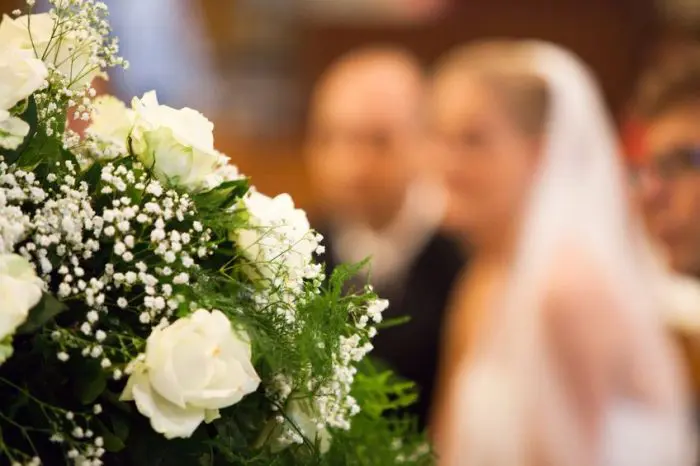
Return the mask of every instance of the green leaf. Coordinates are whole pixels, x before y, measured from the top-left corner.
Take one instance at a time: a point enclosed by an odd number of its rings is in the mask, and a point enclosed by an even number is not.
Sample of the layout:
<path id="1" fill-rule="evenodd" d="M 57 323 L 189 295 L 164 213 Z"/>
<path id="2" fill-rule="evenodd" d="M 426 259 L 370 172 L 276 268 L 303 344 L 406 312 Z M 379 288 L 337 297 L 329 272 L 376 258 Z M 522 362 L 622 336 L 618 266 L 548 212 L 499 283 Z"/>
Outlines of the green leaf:
<path id="1" fill-rule="evenodd" d="M 114 433 L 117 437 L 123 441 L 126 441 L 128 437 L 130 432 L 129 423 L 124 418 L 124 417 L 116 413 L 112 413 L 109 417 L 113 428 Z"/>
<path id="2" fill-rule="evenodd" d="M 14 418 L 18 411 L 26 406 L 29 402 L 29 398 L 26 392 L 22 391 L 18 391 L 12 402 L 9 407 L 10 408 L 5 408 L 4 414 L 10 418 Z"/>
<path id="3" fill-rule="evenodd" d="M 51 164 L 61 160 L 62 142 L 56 135 L 48 136 L 42 131 L 37 131 L 26 148 L 19 156 L 15 163 L 24 169 L 28 170 L 32 170 L 41 163 L 47 163 Z"/>
<path id="4" fill-rule="evenodd" d="M 98 420 L 97 423 L 98 429 L 97 429 L 104 442 L 104 447 L 106 451 L 114 453 L 123 450 L 125 447 L 124 439 L 119 436 L 108 429 L 105 424 Z"/>
<path id="5" fill-rule="evenodd" d="M 376 326 L 379 330 L 390 328 L 403 325 L 411 321 L 411 316 L 401 316 L 403 317 L 398 317 L 385 320 Z"/>
<path id="6" fill-rule="evenodd" d="M 133 412 L 130 405 L 120 400 L 119 397 L 120 395 L 113 392 L 109 390 L 105 390 L 102 395 L 102 399 L 109 403 L 111 407 L 118 409 L 123 415 L 130 416 Z M 117 429 L 116 425 L 114 429 Z M 116 417 L 116 414 L 113 415 Z"/>
<path id="7" fill-rule="evenodd" d="M 98 370 L 97 373 L 89 373 L 85 384 L 79 387 L 78 396 L 82 404 L 92 404 L 105 390 L 107 383 L 106 377 L 103 372 Z"/>
<path id="8" fill-rule="evenodd" d="M 48 293 L 44 293 L 40 302 L 35 307 L 30 310 L 26 321 L 17 331 L 18 334 L 25 334 L 34 333 L 59 314 L 67 309 L 67 306 L 52 295 Z"/>
<path id="9" fill-rule="evenodd" d="M 60 153 L 61 159 L 64 161 L 71 161 L 76 167 L 80 165 L 75 155 L 71 151 L 64 148 L 61 148 Z"/>
<path id="10" fill-rule="evenodd" d="M 330 293 L 336 296 L 343 294 L 345 284 L 352 278 L 356 276 L 369 265 L 371 260 L 369 257 L 357 263 L 353 264 L 340 264 L 339 266 L 335 267 L 328 283 L 329 293 Z"/>
<path id="11" fill-rule="evenodd" d="M 23 120 L 30 126 L 27 136 L 22 144 L 16 149 L 12 151 L 4 151 L 0 153 L 8 164 L 14 164 L 20 157 L 30 144 L 36 132 L 38 122 L 37 115 L 37 107 L 33 96 L 30 96 L 23 111 L 19 116 Z"/>
<path id="12" fill-rule="evenodd" d="M 197 194 L 194 198 L 197 204 L 201 207 L 213 209 L 226 209 L 232 206 L 241 198 L 245 195 L 249 188 L 249 183 L 248 179 L 241 179 L 239 180 L 227 181 L 209 191 Z"/>
<path id="13" fill-rule="evenodd" d="M 161 434 L 155 432 L 146 418 L 142 417 L 131 420 L 133 432 L 128 443 L 129 447 L 123 452 L 129 456 L 129 466 L 200 466 L 200 459 L 211 450 L 207 443 L 209 439 L 205 426 L 200 426 L 190 438 L 184 439 L 167 439 Z"/>
<path id="14" fill-rule="evenodd" d="M 83 179 L 89 186 L 93 188 L 97 186 L 101 178 L 102 164 L 97 161 L 95 161 L 90 167 L 83 175 Z"/>

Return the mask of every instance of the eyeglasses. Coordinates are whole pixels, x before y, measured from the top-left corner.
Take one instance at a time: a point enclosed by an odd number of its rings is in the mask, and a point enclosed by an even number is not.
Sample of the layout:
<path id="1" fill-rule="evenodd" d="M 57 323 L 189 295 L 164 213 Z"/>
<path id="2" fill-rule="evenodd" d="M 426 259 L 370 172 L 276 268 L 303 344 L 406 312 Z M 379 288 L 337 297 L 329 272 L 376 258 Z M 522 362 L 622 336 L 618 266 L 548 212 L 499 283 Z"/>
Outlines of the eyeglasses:
<path id="1" fill-rule="evenodd" d="M 679 147 L 650 157 L 650 162 L 642 166 L 635 167 L 632 172 L 633 180 L 637 181 L 642 175 L 651 176 L 662 181 L 672 181 L 687 173 L 694 172 L 700 172 L 700 146 L 695 147 Z"/>

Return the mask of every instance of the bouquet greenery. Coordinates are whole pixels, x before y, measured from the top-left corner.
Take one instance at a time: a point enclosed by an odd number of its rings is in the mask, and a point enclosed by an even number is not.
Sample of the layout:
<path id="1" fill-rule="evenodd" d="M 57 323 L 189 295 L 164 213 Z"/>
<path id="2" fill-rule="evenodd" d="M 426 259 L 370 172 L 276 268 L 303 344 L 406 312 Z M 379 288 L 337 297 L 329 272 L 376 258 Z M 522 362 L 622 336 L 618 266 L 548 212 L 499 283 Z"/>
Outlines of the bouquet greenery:
<path id="1" fill-rule="evenodd" d="M 118 55 L 117 41 L 111 38 L 104 3 L 88 0 L 52 0 L 49 13 L 32 14 L 33 0 L 28 0 L 27 11 L 4 16 L 0 25 L 0 375 L 0 464 L 159 465 L 429 464 L 433 458 L 410 419 L 393 419 L 384 414 L 416 399 L 411 386 L 376 368 L 365 359 L 387 303 L 367 288 L 344 294 L 343 283 L 358 267 L 341 268 L 328 278 L 313 256 L 322 249 L 321 240 L 289 196 L 268 197 L 255 191 L 214 147 L 211 123 L 196 111 L 159 105 L 154 91 L 132 101 L 130 108 L 112 97 L 97 97 L 89 84 L 109 67 L 128 65 Z M 83 138 L 66 128 L 67 117 L 91 122 Z"/>

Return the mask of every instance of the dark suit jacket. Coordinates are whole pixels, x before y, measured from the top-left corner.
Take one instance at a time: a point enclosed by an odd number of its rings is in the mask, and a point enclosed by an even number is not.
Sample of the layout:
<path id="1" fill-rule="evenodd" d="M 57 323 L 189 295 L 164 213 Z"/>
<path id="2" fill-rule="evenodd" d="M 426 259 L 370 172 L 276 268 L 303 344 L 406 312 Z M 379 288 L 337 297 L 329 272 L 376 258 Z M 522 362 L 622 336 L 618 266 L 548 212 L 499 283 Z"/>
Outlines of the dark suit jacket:
<path id="1" fill-rule="evenodd" d="M 420 427 L 424 428 L 428 419 L 436 377 L 440 349 L 441 329 L 450 293 L 460 272 L 464 265 L 464 260 L 459 247 L 445 236 L 437 234 L 428 241 L 422 251 L 418 253 L 399 283 L 394 283 L 385 289 L 375 288 L 380 297 L 389 299 L 391 305 L 384 313 L 384 319 L 408 316 L 411 320 L 405 324 L 380 330 L 373 341 L 374 349 L 369 355 L 386 363 L 400 376 L 415 382 L 420 392 L 419 402 L 409 410 L 418 416 Z M 322 258 L 326 263 L 329 276 L 336 264 L 332 237 L 324 235 L 326 252 Z"/>

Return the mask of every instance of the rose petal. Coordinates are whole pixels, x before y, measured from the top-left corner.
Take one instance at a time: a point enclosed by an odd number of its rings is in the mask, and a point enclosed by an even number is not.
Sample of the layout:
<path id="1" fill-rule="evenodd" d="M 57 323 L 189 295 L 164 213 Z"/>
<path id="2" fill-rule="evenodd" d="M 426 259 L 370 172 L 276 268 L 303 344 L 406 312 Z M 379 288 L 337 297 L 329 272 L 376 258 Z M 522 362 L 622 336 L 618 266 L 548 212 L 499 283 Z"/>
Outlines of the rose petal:
<path id="1" fill-rule="evenodd" d="M 189 407 L 184 409 L 175 405 L 159 395 L 152 388 L 145 372 L 131 374 L 132 381 L 131 392 L 139 412 L 150 419 L 151 425 L 155 431 L 162 434 L 168 439 L 177 438 L 189 438 L 205 418 L 205 409 Z"/>
<path id="2" fill-rule="evenodd" d="M 171 361 L 178 387 L 183 391 L 200 391 L 209 385 L 214 373 L 213 365 L 215 361 L 212 356 L 212 342 L 208 340 L 203 336 L 196 333 L 185 335 L 173 349 L 171 356 Z"/>
<path id="3" fill-rule="evenodd" d="M 11 116 L 7 111 L 0 109 L 0 147 L 11 150 L 13 150 L 20 146 L 24 140 L 30 129 L 29 125 L 18 117 Z"/>
<path id="4" fill-rule="evenodd" d="M 218 409 L 227 407 L 237 403 L 246 395 L 257 389 L 258 383 L 247 382 L 250 378 L 238 361 L 232 361 L 228 364 L 220 363 L 220 367 L 215 377 L 207 388 L 198 392 L 192 392 L 187 394 L 188 401 L 193 405 L 211 409 Z M 249 388 L 254 384 L 253 390 L 246 390 L 243 388 Z"/>

